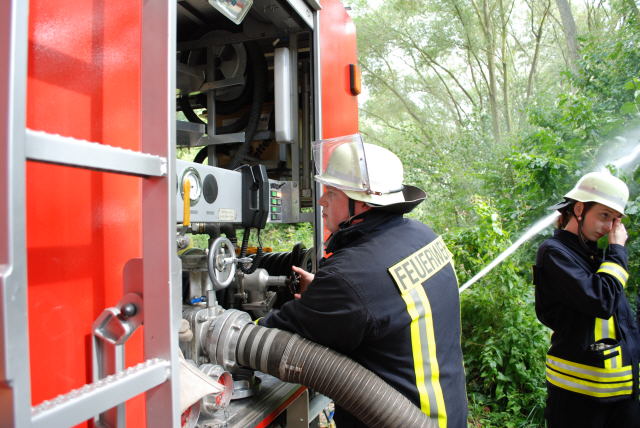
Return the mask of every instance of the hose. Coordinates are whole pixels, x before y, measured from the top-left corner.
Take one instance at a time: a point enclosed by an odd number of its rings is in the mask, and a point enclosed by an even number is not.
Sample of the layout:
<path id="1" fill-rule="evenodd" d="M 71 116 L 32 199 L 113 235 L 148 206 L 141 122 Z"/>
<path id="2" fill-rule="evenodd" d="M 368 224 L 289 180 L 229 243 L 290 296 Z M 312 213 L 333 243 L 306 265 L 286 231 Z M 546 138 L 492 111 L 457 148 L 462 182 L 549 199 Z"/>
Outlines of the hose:
<path id="1" fill-rule="evenodd" d="M 313 271 L 313 256 L 314 248 L 306 249 L 303 243 L 296 243 L 291 252 L 267 252 L 262 254 L 262 257 L 258 260 L 254 258 L 253 264 L 260 268 L 265 269 L 270 276 L 285 276 L 291 279 L 287 283 L 290 287 L 278 287 L 270 290 L 275 292 L 277 297 L 273 304 L 273 308 L 278 309 L 285 303 L 294 298 L 294 294 L 299 292 L 296 286 L 297 282 L 292 281 L 294 275 L 291 266 L 297 266 L 303 268 L 309 272 Z"/>
<path id="2" fill-rule="evenodd" d="M 240 146 L 234 155 L 227 167 L 229 169 L 235 169 L 243 162 L 256 132 L 260 118 L 263 103 L 266 97 L 267 64 L 262 50 L 260 46 L 257 42 L 248 42 L 246 45 L 250 63 L 252 64 L 253 82 L 253 96 L 251 105 L 249 111 L 249 117 L 247 125 L 245 129 L 245 140 Z"/>
<path id="3" fill-rule="evenodd" d="M 375 374 L 352 360 L 328 348 L 310 341 L 290 332 L 254 325 L 247 314 L 237 310 L 227 310 L 225 314 L 214 321 L 209 330 L 209 355 L 211 359 L 222 358 L 229 360 L 235 358 L 237 364 L 267 373 L 286 382 L 302 384 L 333 399 L 335 403 L 349 412 L 370 427 L 411 427 L 436 428 L 435 422 L 422 412 L 419 408 Z"/>
<path id="4" fill-rule="evenodd" d="M 240 131 L 243 127 L 245 130 L 245 140 L 239 146 L 229 163 L 225 168 L 230 169 L 235 169 L 244 162 L 244 158 L 247 154 L 256 132 L 260 119 L 263 104 L 266 98 L 267 76 L 267 64 L 262 50 L 260 46 L 257 42 L 247 42 L 245 45 L 251 66 L 250 70 L 247 77 L 251 76 L 250 84 L 253 89 L 252 94 L 253 95 L 249 110 L 238 120 L 225 128 L 218 129 L 219 133 Z M 208 154 L 208 147 L 205 146 L 195 155 L 194 162 L 202 163 Z M 186 112 L 191 107 L 187 100 L 183 105 L 183 100 L 181 98 L 180 102 Z"/>
<path id="5" fill-rule="evenodd" d="M 256 254 L 249 267 L 243 263 L 238 263 L 238 267 L 243 273 L 247 274 L 251 274 L 257 269 L 264 254 L 260 237 L 260 229 L 257 229 L 257 236 L 258 244 Z M 248 243 L 250 232 L 250 228 L 246 227 L 244 230 L 243 238 L 240 253 L 240 258 L 244 258 L 246 256 L 248 247 Z"/>
<path id="6" fill-rule="evenodd" d="M 306 249 L 302 243 L 296 243 L 291 252 L 276 252 L 264 253 L 257 267 L 266 269 L 271 276 L 291 276 L 291 266 L 298 266 L 310 271 L 309 266 L 303 266 L 304 260 L 309 258 L 309 252 L 313 251 L 313 249 Z"/>

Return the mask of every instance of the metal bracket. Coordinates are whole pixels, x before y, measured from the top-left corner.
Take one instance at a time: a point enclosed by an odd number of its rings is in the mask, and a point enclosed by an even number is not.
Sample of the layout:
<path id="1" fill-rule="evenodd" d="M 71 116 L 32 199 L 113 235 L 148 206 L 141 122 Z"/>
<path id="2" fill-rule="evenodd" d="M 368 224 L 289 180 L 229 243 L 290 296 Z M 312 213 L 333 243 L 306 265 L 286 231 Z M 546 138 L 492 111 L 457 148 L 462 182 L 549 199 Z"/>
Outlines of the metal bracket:
<path id="1" fill-rule="evenodd" d="M 106 308 L 96 320 L 93 325 L 92 353 L 93 371 L 93 382 L 97 382 L 108 376 L 124 370 L 124 363 L 125 353 L 124 344 L 128 339 L 143 322 L 143 302 L 141 296 L 135 293 L 127 293 L 115 307 Z M 122 402 L 116 407 L 101 414 L 95 418 L 95 425 L 102 427 L 125 427 L 125 406 Z"/>

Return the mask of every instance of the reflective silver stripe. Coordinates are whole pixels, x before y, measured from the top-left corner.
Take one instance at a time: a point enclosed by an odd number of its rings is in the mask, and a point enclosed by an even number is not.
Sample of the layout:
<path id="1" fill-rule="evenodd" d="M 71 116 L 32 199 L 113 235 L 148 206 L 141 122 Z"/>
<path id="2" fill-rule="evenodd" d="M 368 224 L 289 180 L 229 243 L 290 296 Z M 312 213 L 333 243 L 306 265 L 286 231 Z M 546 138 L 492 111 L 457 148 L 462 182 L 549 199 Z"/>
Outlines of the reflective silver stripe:
<path id="1" fill-rule="evenodd" d="M 620 345 L 615 347 L 608 350 L 604 351 L 604 355 L 608 355 L 613 353 L 617 351 L 618 355 L 605 360 L 605 365 L 609 368 L 618 368 L 619 364 L 620 363 L 619 358 L 621 355 L 621 349 Z"/>
<path id="2" fill-rule="evenodd" d="M 603 338 L 608 337 L 607 333 L 608 329 L 607 320 L 600 318 L 596 317 L 594 320 L 594 341 L 597 341 Z"/>
<path id="3" fill-rule="evenodd" d="M 583 182 L 578 188 L 579 189 L 592 194 L 599 196 L 624 208 L 626 202 L 623 198 L 618 198 L 607 193 L 601 191 Z"/>
<path id="4" fill-rule="evenodd" d="M 614 393 L 626 393 L 631 394 L 632 390 L 631 380 L 628 385 L 607 387 L 606 385 L 600 386 L 591 386 L 587 385 L 567 379 L 558 376 L 550 370 L 547 370 L 547 377 L 554 385 L 578 392 L 582 391 L 590 395 L 598 394 L 603 396 L 610 395 L 622 395 Z"/>
<path id="5" fill-rule="evenodd" d="M 598 269 L 597 273 L 605 273 L 612 276 L 618 280 L 625 287 L 629 276 L 627 271 L 623 267 L 618 264 L 610 262 L 603 262 Z"/>
<path id="6" fill-rule="evenodd" d="M 614 336 L 611 336 L 610 333 L 610 326 L 609 322 L 610 322 L 612 317 L 608 320 L 602 320 L 604 321 L 602 324 L 602 337 L 605 338 L 614 338 Z M 613 329 L 614 331 L 615 333 L 615 329 Z"/>
<path id="7" fill-rule="evenodd" d="M 616 339 L 615 328 L 615 322 L 613 316 L 608 319 L 595 318 L 594 323 L 594 340 L 596 341 L 600 340 L 604 338 L 609 338 Z"/>
<path id="8" fill-rule="evenodd" d="M 614 378 L 620 378 L 629 377 L 628 381 L 632 379 L 632 370 L 630 366 L 627 366 L 617 371 L 611 371 L 607 369 L 593 370 L 584 367 L 580 367 L 562 362 L 549 356 L 548 355 L 546 360 L 548 365 L 552 366 L 552 369 L 557 368 L 559 372 L 563 371 L 567 374 L 575 376 L 579 376 L 580 374 L 602 379 L 606 381 L 609 381 Z M 626 381 L 628 379 L 619 379 L 622 381 Z"/>

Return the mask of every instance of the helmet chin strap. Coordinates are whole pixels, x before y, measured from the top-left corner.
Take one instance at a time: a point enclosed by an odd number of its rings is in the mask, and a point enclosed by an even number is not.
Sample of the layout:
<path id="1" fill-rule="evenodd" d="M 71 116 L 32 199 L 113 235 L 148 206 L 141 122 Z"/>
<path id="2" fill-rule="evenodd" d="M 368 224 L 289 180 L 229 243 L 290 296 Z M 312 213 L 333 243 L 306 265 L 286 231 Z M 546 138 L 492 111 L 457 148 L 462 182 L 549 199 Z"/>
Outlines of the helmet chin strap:
<path id="1" fill-rule="evenodd" d="M 366 210 L 357 214 L 355 212 L 355 200 L 349 198 L 348 202 L 349 216 L 347 219 L 340 223 L 340 227 L 347 227 L 351 225 L 355 220 L 363 219 L 371 210 Z"/>
<path id="2" fill-rule="evenodd" d="M 579 219 L 577 219 L 578 227 L 578 235 L 580 239 L 583 243 L 586 243 L 587 240 L 583 232 L 583 229 L 584 217 L 582 216 L 581 215 Z"/>
<path id="3" fill-rule="evenodd" d="M 583 232 L 583 224 L 585 220 L 586 214 L 586 210 L 585 212 L 584 208 L 581 214 L 582 215 L 576 216 L 576 218 L 578 226 L 578 235 L 580 243 L 583 248 L 589 252 L 593 252 L 592 251 L 587 244 L 589 241 L 585 236 Z M 575 217 L 575 212 L 574 215 Z"/>

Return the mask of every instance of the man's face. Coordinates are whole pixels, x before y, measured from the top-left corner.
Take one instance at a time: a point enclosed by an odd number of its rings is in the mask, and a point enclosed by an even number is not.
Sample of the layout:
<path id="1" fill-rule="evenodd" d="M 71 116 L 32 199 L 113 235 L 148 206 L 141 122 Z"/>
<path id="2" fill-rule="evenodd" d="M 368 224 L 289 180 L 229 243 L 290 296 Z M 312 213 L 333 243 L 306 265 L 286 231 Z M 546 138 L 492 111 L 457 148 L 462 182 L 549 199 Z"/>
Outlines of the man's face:
<path id="1" fill-rule="evenodd" d="M 325 190 L 318 203 L 322 206 L 322 216 L 325 226 L 331 233 L 335 233 L 339 229 L 339 224 L 348 219 L 349 217 L 348 202 L 348 198 L 345 193 L 335 187 L 325 186 Z"/>
<path id="2" fill-rule="evenodd" d="M 620 213 L 610 208 L 598 203 L 597 203 L 591 207 L 583 217 L 584 218 L 582 230 L 583 235 L 590 241 L 596 241 L 610 232 L 612 228 L 614 220 L 622 217 Z"/>

